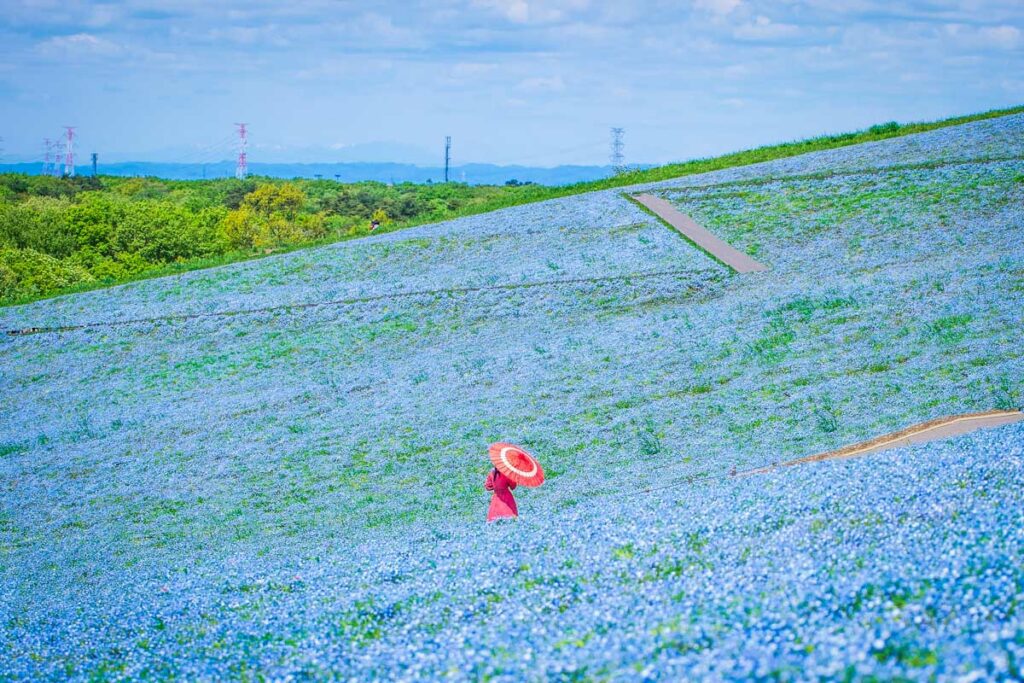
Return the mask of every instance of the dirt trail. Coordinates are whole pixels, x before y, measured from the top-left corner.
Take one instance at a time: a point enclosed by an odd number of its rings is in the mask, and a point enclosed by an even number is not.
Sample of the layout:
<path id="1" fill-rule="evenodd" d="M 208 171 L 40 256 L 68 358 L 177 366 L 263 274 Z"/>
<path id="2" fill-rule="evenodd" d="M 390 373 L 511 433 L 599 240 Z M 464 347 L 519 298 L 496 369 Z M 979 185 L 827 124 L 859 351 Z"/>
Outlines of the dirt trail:
<path id="1" fill-rule="evenodd" d="M 920 423 L 904 429 L 835 450 L 735 473 L 740 476 L 764 473 L 778 468 L 818 461 L 856 457 L 880 451 L 962 435 L 980 429 L 1000 426 L 1024 420 L 1024 411 L 993 410 L 984 412 L 943 417 Z"/>
<path id="2" fill-rule="evenodd" d="M 669 201 L 647 194 L 632 196 L 635 200 L 653 212 L 677 230 L 686 238 L 715 258 L 739 273 L 766 271 L 767 267 L 736 249 L 701 226 L 688 216 L 679 211 Z"/>

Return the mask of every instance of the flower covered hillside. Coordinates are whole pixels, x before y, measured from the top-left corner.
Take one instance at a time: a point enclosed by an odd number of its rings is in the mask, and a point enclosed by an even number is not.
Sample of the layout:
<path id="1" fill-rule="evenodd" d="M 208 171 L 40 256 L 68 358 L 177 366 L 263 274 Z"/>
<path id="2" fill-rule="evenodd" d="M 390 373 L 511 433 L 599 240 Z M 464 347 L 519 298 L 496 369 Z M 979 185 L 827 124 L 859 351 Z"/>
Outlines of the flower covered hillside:
<path id="1" fill-rule="evenodd" d="M 1014 116 L 647 186 L 769 269 L 737 276 L 640 208 L 621 191 L 591 193 L 255 261 L 3 309 L 0 345 L 0 679 L 236 678 L 477 679 L 1015 678 L 1022 670 L 1022 426 L 1015 425 L 848 462 L 807 465 L 744 478 L 733 473 L 836 448 L 941 416 L 1024 404 L 1024 249 L 1023 116 Z M 487 526 L 489 443 L 519 443 L 543 463 L 544 485 L 514 491 L 519 519 Z"/>

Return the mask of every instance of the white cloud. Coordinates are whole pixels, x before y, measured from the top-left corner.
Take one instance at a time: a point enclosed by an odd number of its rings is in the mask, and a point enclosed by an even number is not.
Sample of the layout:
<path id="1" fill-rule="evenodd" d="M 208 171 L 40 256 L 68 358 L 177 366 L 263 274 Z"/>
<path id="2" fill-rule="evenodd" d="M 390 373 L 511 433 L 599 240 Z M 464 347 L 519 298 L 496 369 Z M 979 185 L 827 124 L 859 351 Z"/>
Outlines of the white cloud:
<path id="1" fill-rule="evenodd" d="M 380 78 L 385 74 L 393 70 L 394 66 L 392 60 L 363 58 L 357 59 L 347 59 L 329 58 L 321 61 L 309 67 L 294 71 L 292 75 L 295 79 L 303 81 L 357 81 Z"/>
<path id="2" fill-rule="evenodd" d="M 357 32 L 353 35 L 363 35 L 370 41 L 392 45 L 401 45 L 406 46 L 420 43 L 420 37 L 417 33 L 403 26 L 396 25 L 391 16 L 377 13 L 366 13 L 357 20 L 352 28 Z"/>
<path id="3" fill-rule="evenodd" d="M 715 54 L 721 51 L 722 46 L 710 37 L 704 36 L 698 36 L 686 45 L 687 50 L 691 53 L 695 52 L 700 53 Z"/>
<path id="4" fill-rule="evenodd" d="M 844 30 L 840 42 L 843 49 L 858 54 L 890 50 L 906 50 L 926 44 L 934 39 L 928 27 L 902 27 L 876 26 L 864 24 L 854 24 Z"/>
<path id="5" fill-rule="evenodd" d="M 981 27 L 960 23 L 950 23 L 943 26 L 943 31 L 948 38 L 961 47 L 969 49 L 988 49 L 992 48 L 1012 50 L 1021 46 L 1024 42 L 1021 30 L 1014 26 L 1008 25 Z"/>
<path id="6" fill-rule="evenodd" d="M 89 8 L 89 15 L 85 18 L 84 23 L 88 26 L 96 28 L 106 27 L 114 23 L 121 18 L 120 9 L 110 4 L 99 4 Z"/>
<path id="7" fill-rule="evenodd" d="M 50 56 L 64 57 L 85 56 L 111 56 L 121 53 L 124 48 L 116 43 L 88 33 L 78 33 L 70 35 L 52 37 L 38 44 L 37 48 L 40 53 Z"/>
<path id="8" fill-rule="evenodd" d="M 530 8 L 527 0 L 478 0 L 473 4 L 483 7 L 491 9 L 503 16 L 510 21 L 517 23 L 525 23 L 529 21 Z"/>
<path id="9" fill-rule="evenodd" d="M 248 46 L 259 45 L 272 45 L 283 48 L 291 43 L 282 35 L 275 25 L 259 27 L 237 26 L 222 28 L 216 28 L 209 31 L 208 37 L 211 41 L 232 43 L 238 45 Z"/>
<path id="10" fill-rule="evenodd" d="M 724 104 L 730 107 L 739 108 L 746 107 L 749 103 L 749 101 L 745 99 L 737 97 L 731 97 L 719 100 Z"/>
<path id="11" fill-rule="evenodd" d="M 573 13 L 588 8 L 591 0 L 472 0 L 473 6 L 491 10 L 509 21 L 522 24 L 531 23 L 544 23 L 560 21 L 565 19 Z"/>
<path id="12" fill-rule="evenodd" d="M 613 39 L 614 34 L 611 27 L 595 23 L 583 22 L 564 24 L 557 27 L 557 32 L 558 36 L 569 39 L 594 42 L 605 42 Z"/>
<path id="13" fill-rule="evenodd" d="M 490 75 L 494 73 L 498 67 L 496 63 L 473 62 L 460 62 L 451 66 L 441 79 L 443 83 L 460 88 L 478 88 L 485 87 L 490 81 Z"/>
<path id="14" fill-rule="evenodd" d="M 729 15 L 742 5 L 742 0 L 695 0 L 694 5 L 697 8 L 718 16 L 722 16 Z"/>
<path id="15" fill-rule="evenodd" d="M 1018 27 L 1007 25 L 992 27 L 986 27 L 979 30 L 979 34 L 982 39 L 999 47 L 1006 49 L 1013 49 L 1019 47 L 1022 43 L 1022 32 Z"/>
<path id="16" fill-rule="evenodd" d="M 721 74 L 724 78 L 732 80 L 737 80 L 745 78 L 753 73 L 751 67 L 745 64 L 732 64 L 721 69 Z"/>
<path id="17" fill-rule="evenodd" d="M 799 34 L 800 30 L 798 26 L 791 24 L 774 22 L 767 17 L 759 14 L 754 21 L 737 27 L 734 31 L 734 36 L 739 39 L 750 40 L 773 40 L 793 37 Z"/>
<path id="18" fill-rule="evenodd" d="M 1018 98 L 1024 97 L 1024 80 L 1009 78 L 1000 80 L 999 86 L 1005 91 L 1010 93 L 1014 96 Z"/>
<path id="19" fill-rule="evenodd" d="M 489 73 L 493 71 L 497 68 L 496 64 L 490 63 L 462 62 L 452 66 L 450 74 L 453 79 L 460 80 L 465 80 L 481 76 Z"/>
<path id="20" fill-rule="evenodd" d="M 565 84 L 563 80 L 559 75 L 552 77 L 533 77 L 522 80 L 518 85 L 519 89 L 532 92 L 562 92 L 565 88 Z"/>
<path id="21" fill-rule="evenodd" d="M 976 54 L 959 54 L 955 55 L 943 56 L 943 64 L 950 67 L 968 67 L 966 68 L 976 67 L 984 63 L 984 58 Z"/>

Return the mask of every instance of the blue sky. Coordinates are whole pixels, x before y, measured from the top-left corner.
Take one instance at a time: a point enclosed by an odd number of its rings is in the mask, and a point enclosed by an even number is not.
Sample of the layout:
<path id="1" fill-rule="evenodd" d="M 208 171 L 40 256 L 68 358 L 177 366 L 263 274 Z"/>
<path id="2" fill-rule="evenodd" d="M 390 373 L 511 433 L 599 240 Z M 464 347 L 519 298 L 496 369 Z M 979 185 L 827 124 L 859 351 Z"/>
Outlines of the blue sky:
<path id="1" fill-rule="evenodd" d="M 78 126 L 79 152 L 99 151 L 104 160 L 208 161 L 231 157 L 233 122 L 249 123 L 252 161 L 382 159 L 429 161 L 440 157 L 444 135 L 454 136 L 454 161 L 551 165 L 559 163 L 607 164 L 609 126 L 625 127 L 627 162 L 665 162 L 823 133 L 854 129 L 885 120 L 922 120 L 1024 103 L 1024 3 L 1019 0 L 890 2 L 870 0 L 724 0 L 600 2 L 596 0 L 443 0 L 392 2 L 220 0 L 81 2 L 73 0 L 5 0 L 0 18 L 0 128 L 6 161 L 39 158 L 44 136 L 56 137 L 65 123 Z"/>

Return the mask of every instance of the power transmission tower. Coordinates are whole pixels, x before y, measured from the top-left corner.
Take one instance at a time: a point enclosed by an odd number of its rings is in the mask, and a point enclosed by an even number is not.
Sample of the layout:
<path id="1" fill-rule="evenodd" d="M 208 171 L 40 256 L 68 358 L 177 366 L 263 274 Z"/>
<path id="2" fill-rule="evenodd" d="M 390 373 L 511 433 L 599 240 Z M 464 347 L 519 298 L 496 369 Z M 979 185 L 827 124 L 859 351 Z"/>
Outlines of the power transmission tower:
<path id="1" fill-rule="evenodd" d="M 75 170 L 73 150 L 73 142 L 75 127 L 71 126 L 65 126 L 66 134 L 66 145 L 64 167 L 64 175 L 68 177 L 75 177 Z"/>
<path id="2" fill-rule="evenodd" d="M 91 153 L 92 174 L 93 178 L 97 176 L 98 154 L 95 152 Z"/>
<path id="3" fill-rule="evenodd" d="M 445 136 L 445 158 L 444 177 L 444 181 L 446 184 L 449 180 L 450 157 L 451 143 L 451 136 Z"/>
<path id="4" fill-rule="evenodd" d="M 46 137 L 44 140 L 45 149 L 43 174 L 57 177 L 61 175 L 60 168 L 61 148 L 60 140 L 54 140 Z"/>
<path id="5" fill-rule="evenodd" d="M 611 130 L 611 145 L 610 162 L 616 175 L 625 171 L 624 156 L 624 145 L 623 138 L 625 130 L 620 127 L 613 127 Z"/>
<path id="6" fill-rule="evenodd" d="M 235 123 L 238 129 L 239 143 L 239 150 L 236 167 L 236 178 L 243 179 L 247 176 L 247 123 Z"/>
<path id="7" fill-rule="evenodd" d="M 53 140 L 51 144 L 51 161 L 50 174 L 55 177 L 59 177 L 61 174 L 60 166 L 61 150 L 61 143 L 59 139 L 57 140 Z"/>

